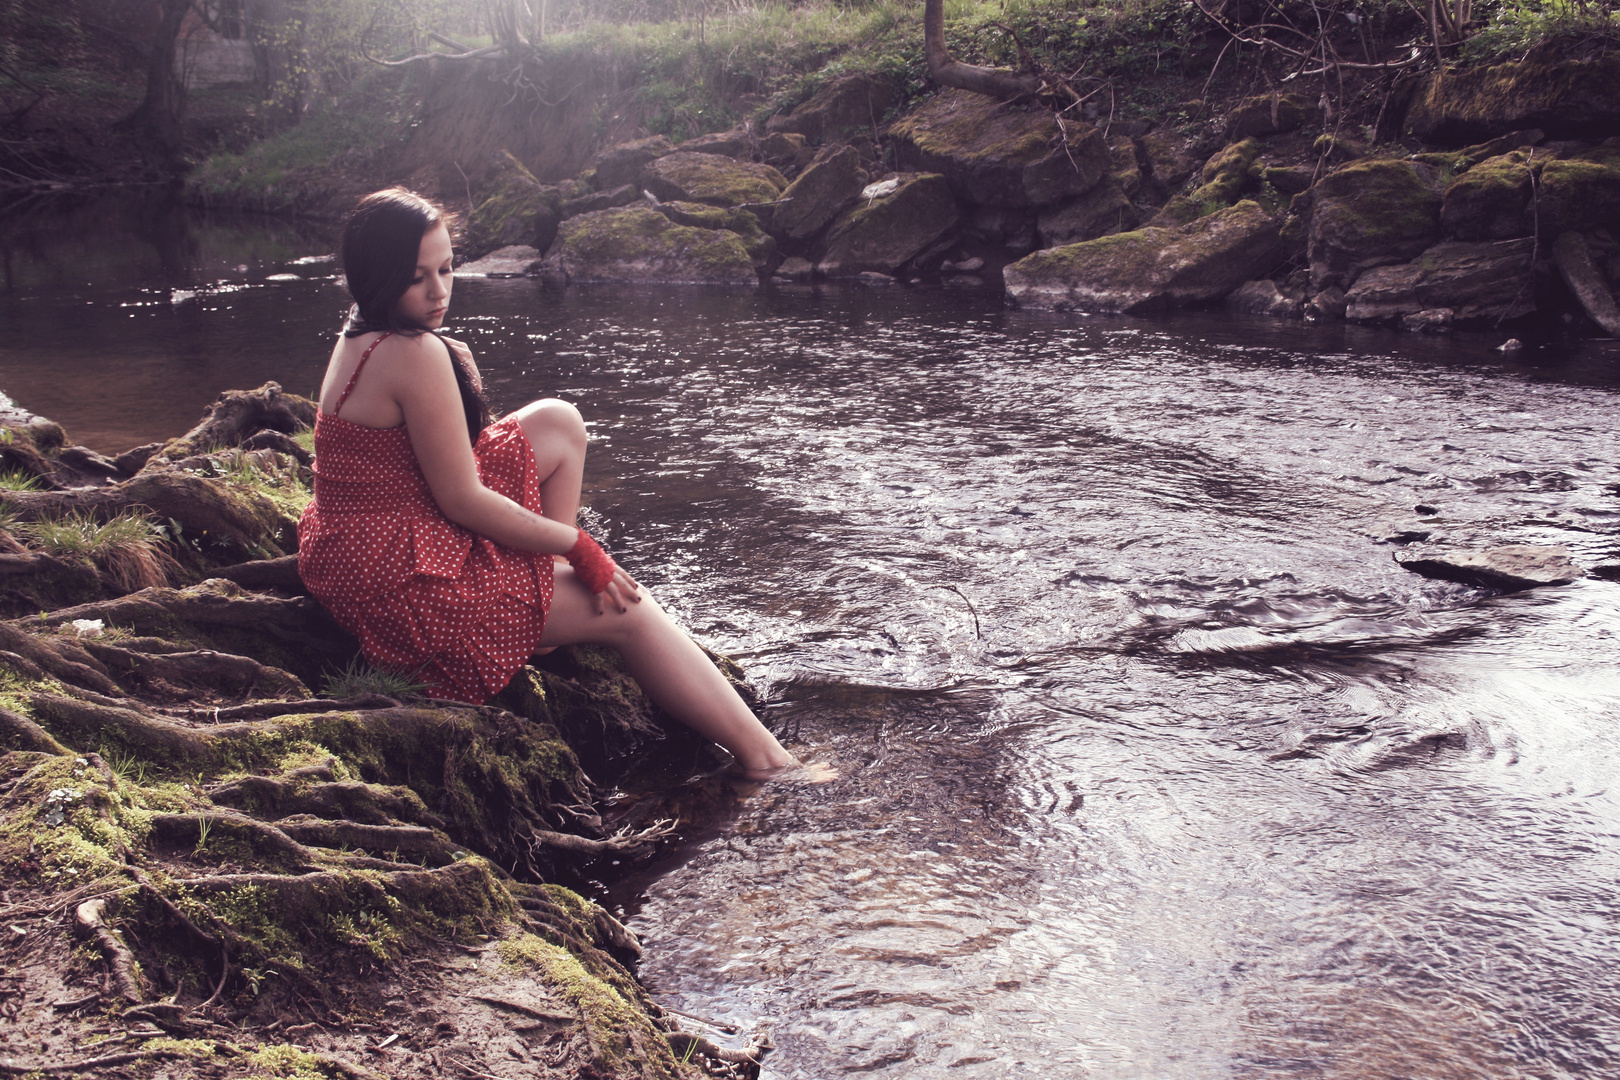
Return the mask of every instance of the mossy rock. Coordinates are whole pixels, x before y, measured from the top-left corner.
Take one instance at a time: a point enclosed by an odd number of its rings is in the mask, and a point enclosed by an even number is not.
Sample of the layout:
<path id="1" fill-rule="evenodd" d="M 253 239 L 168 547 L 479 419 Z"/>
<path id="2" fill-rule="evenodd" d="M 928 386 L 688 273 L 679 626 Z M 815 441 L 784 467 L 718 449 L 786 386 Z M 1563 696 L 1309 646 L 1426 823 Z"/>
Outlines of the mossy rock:
<path id="1" fill-rule="evenodd" d="M 868 178 L 862 167 L 858 151 L 846 145 L 826 150 L 781 194 L 785 204 L 774 209 L 771 230 L 788 241 L 808 241 L 820 233 L 842 212 L 857 199 Z"/>
<path id="2" fill-rule="evenodd" d="M 837 218 L 827 233 L 827 249 L 816 269 L 827 277 L 852 276 L 868 271 L 891 274 L 930 248 L 956 226 L 960 216 L 956 199 L 945 177 L 939 174 L 904 174 L 890 177 L 894 186 L 885 193 L 862 198 Z"/>
<path id="3" fill-rule="evenodd" d="M 1308 250 L 1313 286 L 1320 289 L 1332 284 L 1345 284 L 1370 267 L 1403 262 L 1421 253 L 1440 238 L 1440 175 L 1433 167 L 1403 159 L 1371 158 L 1357 161 L 1325 176 L 1311 191 L 1312 203 Z"/>
<path id="4" fill-rule="evenodd" d="M 1137 219 L 1136 210 L 1123 189 L 1111 179 L 1098 185 L 1089 192 L 1059 206 L 1042 212 L 1036 220 L 1042 246 L 1053 247 L 1076 243 L 1127 230 L 1135 226 Z"/>
<path id="5" fill-rule="evenodd" d="M 1210 157 L 1201 170 L 1200 185 L 1187 194 L 1175 196 L 1150 223 L 1158 227 L 1172 227 L 1186 224 L 1231 205 L 1245 188 L 1252 185 L 1251 167 L 1259 156 L 1261 145 L 1258 139 L 1247 138 L 1228 145 Z"/>
<path id="6" fill-rule="evenodd" d="M 1524 129 L 1541 129 L 1554 138 L 1600 138 L 1620 134 L 1620 56 L 1612 54 L 1591 59 L 1534 59 L 1479 68 L 1442 70 L 1426 78 L 1406 112 L 1405 128 L 1413 134 L 1431 142 L 1458 145 Z"/>
<path id="7" fill-rule="evenodd" d="M 655 135 L 642 139 L 615 145 L 604 150 L 597 155 L 589 169 L 592 185 L 599 190 L 609 190 L 628 184 L 640 185 L 646 165 L 650 162 L 675 151 L 675 147 L 665 135 Z"/>
<path id="8" fill-rule="evenodd" d="M 1620 225 L 1620 153 L 1605 160 L 1551 160 L 1539 170 L 1538 210 L 1542 235 L 1556 235 L 1565 231 L 1587 232 Z"/>
<path id="9" fill-rule="evenodd" d="M 893 81 L 884 76 L 871 73 L 855 73 L 833 79 L 789 114 L 772 116 L 767 123 L 767 130 L 803 134 L 810 144 L 819 144 L 862 131 L 874 132 L 896 100 L 897 91 Z"/>
<path id="10" fill-rule="evenodd" d="M 661 200 L 694 202 L 726 207 L 774 202 L 789 183 L 775 168 L 764 164 L 741 161 L 715 154 L 676 152 L 652 161 L 644 171 L 645 188 Z"/>
<path id="11" fill-rule="evenodd" d="M 1243 99 L 1228 116 L 1227 138 L 1236 141 L 1251 137 L 1261 137 L 1293 131 L 1318 117 L 1317 105 L 1303 94 L 1275 93 Z"/>
<path id="12" fill-rule="evenodd" d="M 1016 108 L 982 94 L 949 89 L 891 126 L 888 133 L 894 141 L 897 163 L 906 168 L 943 174 L 960 198 L 975 205 L 1017 207 L 1047 206 L 1092 189 L 1113 166 L 1112 154 L 1100 130 L 1080 120 L 1060 125 L 1052 112 L 1044 107 Z"/>
<path id="13" fill-rule="evenodd" d="M 468 217 L 459 255 L 463 261 L 475 260 L 497 249 L 518 244 L 533 246 L 543 252 L 554 235 L 558 217 L 554 192 L 550 192 L 512 155 L 503 152 L 502 163 L 481 193 L 479 200 Z M 535 241 L 543 236 L 547 239 L 544 245 Z"/>
<path id="14" fill-rule="evenodd" d="M 682 226 L 648 206 L 640 205 L 580 215 L 563 223 L 553 250 L 545 262 L 546 271 L 573 281 L 688 283 L 750 283 L 758 280 L 748 247 L 737 233 L 728 230 Z"/>
<path id="15" fill-rule="evenodd" d="M 1540 172 L 1540 163 L 1533 163 L 1527 151 L 1517 150 L 1481 161 L 1445 188 L 1441 213 L 1442 230 L 1448 238 L 1466 241 L 1497 240 L 1529 235 L 1534 229 L 1531 206 L 1536 174 Z"/>
<path id="16" fill-rule="evenodd" d="M 1360 275 L 1347 294 L 1346 319 L 1361 322 L 1388 322 L 1424 311 L 1450 310 L 1455 324 L 1491 326 L 1530 314 L 1536 309 L 1533 257 L 1536 243 L 1532 238 L 1503 242 L 1446 242 L 1430 247 L 1409 263 L 1373 268 Z"/>
<path id="17" fill-rule="evenodd" d="M 771 264 L 776 252 L 776 240 L 763 230 L 755 214 L 745 209 L 717 207 L 704 204 L 683 202 L 658 203 L 655 209 L 676 224 L 711 230 L 725 230 L 736 234 L 742 241 L 757 270 L 763 270 Z"/>
<path id="18" fill-rule="evenodd" d="M 1141 312 L 1199 305 L 1220 299 L 1247 281 L 1269 274 L 1283 253 L 1277 219 L 1257 203 L 1247 200 L 1176 229 L 1152 227 L 1037 252 L 1007 267 L 1004 272 L 1009 298 L 1023 307 L 1129 312 Z"/>

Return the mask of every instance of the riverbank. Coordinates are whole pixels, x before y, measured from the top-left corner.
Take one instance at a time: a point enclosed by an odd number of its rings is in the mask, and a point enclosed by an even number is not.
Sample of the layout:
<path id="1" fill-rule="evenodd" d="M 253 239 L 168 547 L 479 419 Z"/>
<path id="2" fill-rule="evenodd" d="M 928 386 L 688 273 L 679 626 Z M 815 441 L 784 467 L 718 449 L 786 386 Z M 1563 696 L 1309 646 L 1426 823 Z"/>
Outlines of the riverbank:
<path id="1" fill-rule="evenodd" d="M 224 395 L 189 434 L 110 458 L 71 444 L 58 424 L 17 413 L 0 419 L 0 477 L 6 489 L 0 540 L 0 772 L 6 792 L 0 830 L 6 972 L 15 1001 L 6 1067 L 149 1077 L 182 1068 L 187 1076 L 430 1077 L 523 1065 L 527 1074 L 637 1078 L 748 1074 L 751 1063 L 688 1032 L 649 1000 L 631 973 L 641 947 L 609 913 L 569 888 L 645 857 L 678 829 L 653 798 L 602 802 L 610 784 L 647 751 L 697 762 L 701 744 L 673 733 L 608 653 L 565 648 L 523 669 L 495 704 L 482 708 L 425 700 L 403 679 L 366 668 L 353 642 L 304 592 L 295 568 L 295 518 L 309 498 L 312 403 L 270 386 Z"/>

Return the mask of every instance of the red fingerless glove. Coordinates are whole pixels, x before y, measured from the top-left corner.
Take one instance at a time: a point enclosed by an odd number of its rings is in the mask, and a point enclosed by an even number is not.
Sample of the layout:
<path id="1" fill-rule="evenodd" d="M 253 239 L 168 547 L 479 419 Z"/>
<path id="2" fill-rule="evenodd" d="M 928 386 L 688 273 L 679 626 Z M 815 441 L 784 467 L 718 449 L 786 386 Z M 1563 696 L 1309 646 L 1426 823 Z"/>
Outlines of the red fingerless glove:
<path id="1" fill-rule="evenodd" d="M 594 593 L 600 594 L 607 588 L 617 568 L 616 562 L 581 528 L 575 544 L 564 556 L 582 582 Z"/>

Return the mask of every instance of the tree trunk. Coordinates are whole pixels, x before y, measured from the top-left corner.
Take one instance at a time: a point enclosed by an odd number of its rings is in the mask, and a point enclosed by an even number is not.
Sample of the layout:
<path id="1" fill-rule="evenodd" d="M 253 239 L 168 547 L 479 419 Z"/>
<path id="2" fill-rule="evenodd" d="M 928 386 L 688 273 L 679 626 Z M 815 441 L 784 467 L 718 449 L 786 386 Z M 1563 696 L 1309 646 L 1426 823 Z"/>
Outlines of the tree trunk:
<path id="1" fill-rule="evenodd" d="M 185 86 L 175 71 L 179 36 L 191 0 L 159 0 L 160 18 L 147 55 L 147 85 L 143 101 L 129 119 L 132 124 L 166 160 L 172 161 L 179 156 L 182 143 L 181 123 L 185 104 Z"/>
<path id="2" fill-rule="evenodd" d="M 1001 69 L 965 64 L 955 60 L 949 53 L 944 36 L 943 0 L 925 0 L 925 52 L 929 74 L 939 84 L 1005 99 L 1027 96 L 1040 92 L 1044 84 L 1038 76 Z"/>

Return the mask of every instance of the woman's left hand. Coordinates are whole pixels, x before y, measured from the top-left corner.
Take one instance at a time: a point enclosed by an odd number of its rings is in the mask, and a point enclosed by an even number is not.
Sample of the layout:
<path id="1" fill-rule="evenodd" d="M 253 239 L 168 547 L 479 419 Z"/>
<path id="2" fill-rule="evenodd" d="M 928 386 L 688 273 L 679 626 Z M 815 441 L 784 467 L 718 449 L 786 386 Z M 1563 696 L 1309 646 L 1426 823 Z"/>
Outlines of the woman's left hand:
<path id="1" fill-rule="evenodd" d="M 613 576 L 604 590 L 594 595 L 595 610 L 599 614 L 605 614 L 610 606 L 621 614 L 628 612 L 630 603 L 640 603 L 641 599 L 638 583 L 626 572 L 621 568 L 615 567 Z"/>

